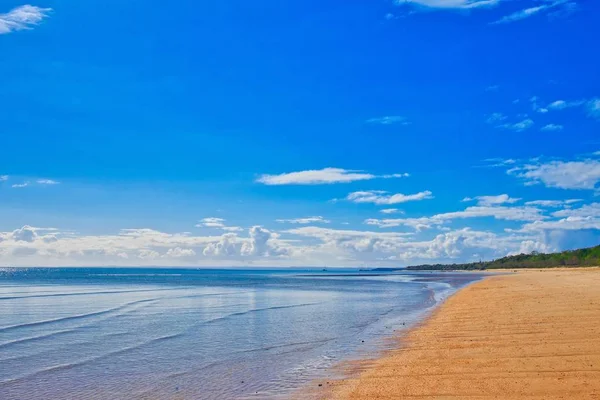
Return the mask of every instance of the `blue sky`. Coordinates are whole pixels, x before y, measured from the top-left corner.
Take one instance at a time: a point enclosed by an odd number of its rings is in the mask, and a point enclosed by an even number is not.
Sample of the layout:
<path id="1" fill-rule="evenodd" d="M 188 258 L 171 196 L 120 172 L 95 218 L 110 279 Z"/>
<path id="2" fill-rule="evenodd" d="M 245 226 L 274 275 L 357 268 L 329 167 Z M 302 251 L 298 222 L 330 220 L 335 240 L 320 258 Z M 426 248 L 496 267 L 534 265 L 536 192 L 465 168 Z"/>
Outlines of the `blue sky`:
<path id="1" fill-rule="evenodd" d="M 600 58 L 598 48 L 600 5 L 587 0 L 419 0 L 264 2 L 222 1 L 137 2 L 120 0 L 96 3 L 59 0 L 30 4 L 7 0 L 0 7 L 0 137 L 0 265 L 183 265 L 214 266 L 262 265 L 401 266 L 424 262 L 456 262 L 492 258 L 521 252 L 550 251 L 598 244 L 600 236 Z"/>

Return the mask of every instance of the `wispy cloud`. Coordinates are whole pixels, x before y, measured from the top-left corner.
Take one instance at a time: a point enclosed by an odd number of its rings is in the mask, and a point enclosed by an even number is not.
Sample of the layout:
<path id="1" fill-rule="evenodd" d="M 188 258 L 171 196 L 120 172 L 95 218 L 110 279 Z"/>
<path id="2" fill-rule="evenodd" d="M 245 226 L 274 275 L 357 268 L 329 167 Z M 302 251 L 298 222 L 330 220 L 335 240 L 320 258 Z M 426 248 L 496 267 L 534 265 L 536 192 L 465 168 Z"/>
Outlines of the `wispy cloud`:
<path id="1" fill-rule="evenodd" d="M 477 201 L 477 205 L 482 206 L 489 206 L 503 204 L 511 204 L 517 202 L 522 199 L 518 198 L 512 198 L 506 194 L 500 194 L 502 195 L 488 196 L 478 196 L 471 198 L 472 197 L 467 197 L 462 200 L 464 202 Z"/>
<path id="2" fill-rule="evenodd" d="M 234 232 L 244 230 L 240 227 L 236 226 L 226 226 L 224 223 L 225 219 L 214 217 L 208 217 L 198 221 L 200 222 L 194 226 L 199 228 L 204 227 L 220 229 L 225 231 Z"/>
<path id="3" fill-rule="evenodd" d="M 255 181 L 267 185 L 314 185 L 323 184 L 346 183 L 357 181 L 368 180 L 379 178 L 387 179 L 394 178 L 409 177 L 408 173 L 393 174 L 377 175 L 355 170 L 348 170 L 340 168 L 326 168 L 319 170 L 309 170 L 286 173 L 275 175 L 263 174 Z"/>
<path id="4" fill-rule="evenodd" d="M 516 206 L 494 205 L 483 206 L 479 205 L 468 207 L 464 210 L 437 214 L 429 217 L 409 218 L 383 219 L 368 219 L 363 222 L 368 225 L 375 225 L 384 228 L 400 226 L 406 226 L 411 227 L 419 231 L 441 225 L 449 221 L 460 219 L 485 218 L 493 218 L 497 220 L 516 221 L 533 221 L 540 220 L 545 218 L 540 209 L 535 207 L 527 206 Z"/>
<path id="5" fill-rule="evenodd" d="M 42 186 L 51 185 L 57 185 L 61 183 L 59 182 L 54 180 L 48 179 L 38 179 L 31 181 L 29 180 L 18 183 L 11 185 L 11 187 L 16 188 L 24 188 L 24 187 L 40 185 Z M 0 176 L 0 181 L 7 181 L 9 177 L 8 175 L 2 175 L 4 176 Z"/>
<path id="6" fill-rule="evenodd" d="M 552 208 L 556 208 L 582 201 L 582 199 L 569 199 L 567 200 L 539 200 L 529 201 L 525 203 L 525 205 L 534 206 L 547 207 Z"/>
<path id="7" fill-rule="evenodd" d="M 400 116 L 396 115 L 397 116 L 388 116 L 372 118 L 365 121 L 366 123 L 373 124 L 390 125 L 394 124 L 409 125 L 410 123 L 404 116 Z"/>
<path id="8" fill-rule="evenodd" d="M 326 219 L 321 216 L 313 216 L 311 217 L 300 218 L 292 219 L 277 219 L 276 222 L 282 223 L 301 224 L 322 223 L 328 224 L 332 221 Z"/>
<path id="9" fill-rule="evenodd" d="M 30 29 L 39 24 L 42 20 L 48 16 L 51 11 L 51 8 L 41 8 L 36 6 L 24 5 L 23 6 L 17 7 L 4 14 L 0 14 L 0 34 L 5 34 L 21 30 Z"/>
<path id="10" fill-rule="evenodd" d="M 548 109 L 553 110 L 561 110 L 569 108 L 576 107 L 586 104 L 586 100 L 564 101 L 566 100 L 558 100 L 551 103 L 547 106 Z"/>
<path id="11" fill-rule="evenodd" d="M 495 113 L 490 114 L 486 120 L 486 123 L 493 125 L 499 129 L 503 129 L 512 130 L 518 132 L 524 131 L 534 125 L 534 121 L 529 118 L 525 115 L 520 115 L 520 117 L 526 118 L 516 123 L 501 123 L 508 119 L 508 117 L 502 113 L 498 112 L 493 112 Z M 532 105 L 536 110 L 537 106 L 537 99 L 535 96 L 532 100 Z"/>
<path id="12" fill-rule="evenodd" d="M 490 114 L 486 121 L 489 124 L 493 124 L 501 122 L 507 119 L 507 118 L 504 114 L 497 112 Z"/>
<path id="13" fill-rule="evenodd" d="M 539 100 L 537 96 L 534 96 L 530 98 L 530 102 L 533 110 L 539 113 L 547 113 L 549 110 L 547 108 L 543 107 L 540 106 L 538 100 Z"/>
<path id="14" fill-rule="evenodd" d="M 589 100 L 587 103 L 587 111 L 589 116 L 600 120 L 600 98 L 596 98 Z"/>
<path id="15" fill-rule="evenodd" d="M 411 201 L 417 201 L 434 198 L 431 191 L 423 191 L 418 193 L 407 195 L 399 193 L 395 194 L 389 194 L 385 191 L 376 191 L 360 191 L 351 193 L 345 198 L 348 200 L 357 203 L 372 203 L 380 205 L 387 205 L 403 203 Z"/>
<path id="16" fill-rule="evenodd" d="M 532 160 L 528 163 L 516 167 L 508 170 L 507 173 L 523 179 L 526 185 L 542 184 L 548 187 L 567 189 L 580 189 L 595 190 L 600 182 L 600 161 L 591 159 L 576 161 L 551 161 L 545 162 L 538 160 Z"/>
<path id="17" fill-rule="evenodd" d="M 470 9 L 496 6 L 501 0 L 395 0 L 396 5 L 410 5 L 436 9 Z"/>
<path id="18" fill-rule="evenodd" d="M 559 7 L 568 7 L 570 10 L 575 3 L 569 2 L 566 0 L 556 0 L 551 2 L 547 2 L 541 5 L 520 10 L 506 16 L 492 23 L 493 24 L 502 24 L 514 22 L 529 18 L 537 14 L 543 13 L 555 9 Z"/>
<path id="19" fill-rule="evenodd" d="M 59 182 L 54 180 L 48 179 L 39 179 L 35 182 L 42 185 L 56 185 L 61 183 Z"/>
<path id="20" fill-rule="evenodd" d="M 404 214 L 404 212 L 403 211 L 396 208 L 390 208 L 386 209 L 381 209 L 380 212 L 384 214 Z"/>
<path id="21" fill-rule="evenodd" d="M 546 125 L 539 130 L 549 132 L 556 131 L 560 131 L 564 129 L 564 126 L 559 124 L 548 124 Z"/>
<path id="22" fill-rule="evenodd" d="M 487 164 L 482 167 L 490 167 L 488 168 L 501 167 L 510 166 L 516 164 L 517 161 L 513 159 L 493 158 L 482 160 Z"/>
<path id="23" fill-rule="evenodd" d="M 600 98 L 596 97 L 597 98 L 574 100 L 570 101 L 562 100 L 557 100 L 549 104 L 547 108 L 554 111 L 558 111 L 576 107 L 583 107 L 589 117 L 594 118 L 600 120 Z"/>
<path id="24" fill-rule="evenodd" d="M 521 132 L 526 130 L 530 128 L 534 125 L 534 121 L 528 118 L 516 123 L 508 123 L 496 126 L 498 128 L 515 131 L 516 132 Z"/>

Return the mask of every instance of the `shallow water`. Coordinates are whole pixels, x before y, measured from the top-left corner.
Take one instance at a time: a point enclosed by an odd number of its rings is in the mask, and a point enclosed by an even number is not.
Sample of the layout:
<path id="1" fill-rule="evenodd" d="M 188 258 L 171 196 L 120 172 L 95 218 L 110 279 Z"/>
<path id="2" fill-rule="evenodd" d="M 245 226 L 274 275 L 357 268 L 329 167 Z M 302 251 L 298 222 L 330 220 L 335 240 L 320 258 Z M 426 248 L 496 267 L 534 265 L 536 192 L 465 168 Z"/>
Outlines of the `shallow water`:
<path id="1" fill-rule="evenodd" d="M 180 398 L 201 399 L 268 398 L 283 395 L 326 372 L 329 367 L 343 360 L 360 356 L 381 348 L 381 338 L 411 324 L 444 298 L 480 276 L 466 273 L 369 273 L 356 271 L 246 270 L 132 269 L 102 268 L 0 269 L 0 399 L 69 399 Z"/>

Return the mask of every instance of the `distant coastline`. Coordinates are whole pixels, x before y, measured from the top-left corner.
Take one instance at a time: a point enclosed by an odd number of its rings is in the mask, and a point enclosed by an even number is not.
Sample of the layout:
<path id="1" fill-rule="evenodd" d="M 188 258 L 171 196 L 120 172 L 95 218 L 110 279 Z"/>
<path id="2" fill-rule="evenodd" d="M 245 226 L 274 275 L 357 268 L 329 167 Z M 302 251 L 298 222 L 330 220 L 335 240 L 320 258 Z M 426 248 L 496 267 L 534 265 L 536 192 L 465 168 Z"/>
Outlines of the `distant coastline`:
<path id="1" fill-rule="evenodd" d="M 426 264 L 413 266 L 409 266 L 405 268 L 379 268 L 371 269 L 371 271 L 395 271 L 399 270 L 428 271 L 432 270 L 439 271 L 452 271 L 465 270 L 470 271 L 496 269 L 502 269 L 553 268 L 567 267 L 571 268 L 578 267 L 592 267 L 600 265 L 600 245 L 593 247 L 547 254 L 535 252 L 528 254 L 523 254 L 508 256 L 494 260 L 469 263 L 447 264 Z"/>

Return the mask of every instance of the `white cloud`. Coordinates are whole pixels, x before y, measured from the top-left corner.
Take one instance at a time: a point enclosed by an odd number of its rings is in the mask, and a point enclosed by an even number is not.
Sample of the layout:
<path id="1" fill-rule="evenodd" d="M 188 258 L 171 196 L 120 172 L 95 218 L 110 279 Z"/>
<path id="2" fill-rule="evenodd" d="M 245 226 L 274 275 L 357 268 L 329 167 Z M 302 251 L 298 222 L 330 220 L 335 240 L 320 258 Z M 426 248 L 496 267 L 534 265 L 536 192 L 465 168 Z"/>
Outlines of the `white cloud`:
<path id="1" fill-rule="evenodd" d="M 533 96 L 530 100 L 532 107 L 533 110 L 539 113 L 543 113 L 544 114 L 548 112 L 549 110 L 546 108 L 540 107 L 538 103 L 539 98 L 537 96 Z"/>
<path id="2" fill-rule="evenodd" d="M 280 256 L 285 255 L 289 252 L 285 248 L 277 246 L 272 240 L 273 235 L 270 231 L 265 229 L 260 226 L 254 226 L 249 230 L 250 240 L 243 243 L 241 250 L 242 255 L 259 256 Z"/>
<path id="3" fill-rule="evenodd" d="M 257 182 L 269 185 L 313 185 L 322 184 L 345 183 L 357 181 L 368 180 L 379 178 L 397 178 L 409 176 L 407 174 L 391 174 L 378 176 L 361 171 L 349 170 L 338 168 L 325 168 L 320 170 L 310 170 L 287 173 L 276 175 L 270 175 L 266 174 L 259 177 Z"/>
<path id="4" fill-rule="evenodd" d="M 429 263 L 433 260 L 446 260 L 442 262 L 472 261 L 487 260 L 518 252 L 524 240 L 529 240 L 535 243 L 540 243 L 534 236 L 499 236 L 490 232 L 476 231 L 466 228 L 459 230 L 451 231 L 438 235 L 431 240 L 407 243 L 399 253 L 398 258 L 408 260 L 413 264 L 418 260 Z M 536 247 L 544 247 L 541 243 Z"/>
<path id="5" fill-rule="evenodd" d="M 429 217 L 411 218 L 383 219 L 370 219 L 364 220 L 365 224 L 378 226 L 384 228 L 403 226 L 410 227 L 420 231 L 437 226 L 456 219 L 485 218 L 493 218 L 497 220 L 516 221 L 533 221 L 540 220 L 545 218 L 541 210 L 535 207 L 527 206 L 496 206 L 498 205 L 482 206 L 477 206 L 467 207 L 465 210 L 453 212 L 441 213 Z"/>
<path id="6" fill-rule="evenodd" d="M 280 259 L 291 252 L 292 245 L 279 239 L 277 234 L 257 226 L 250 228 L 247 237 L 239 237 L 233 233 L 227 233 L 221 236 L 193 236 L 188 233 L 177 233 L 171 234 L 150 229 L 123 229 L 116 235 L 81 235 L 70 232 L 62 232 L 49 228 L 39 228 L 25 226 L 14 231 L 0 233 L 0 265 L 56 265 L 60 266 L 79 265 L 148 265 L 152 266 L 214 265 L 215 258 L 222 260 L 226 255 L 225 265 L 241 265 L 268 257 L 276 263 L 275 259 Z M 35 250 L 35 258 L 21 259 L 15 255 L 22 253 L 24 247 Z"/>
<path id="7" fill-rule="evenodd" d="M 570 199 L 568 200 L 541 200 L 529 201 L 524 204 L 527 205 L 536 206 L 547 207 L 562 207 L 576 202 L 583 201 L 580 199 Z"/>
<path id="8" fill-rule="evenodd" d="M 444 213 L 435 215 L 433 218 L 448 220 L 466 218 L 471 218 L 492 217 L 499 220 L 526 221 L 535 220 L 543 218 L 540 210 L 534 207 L 522 206 L 474 206 L 472 207 L 468 207 L 462 211 Z"/>
<path id="9" fill-rule="evenodd" d="M 222 226 L 224 227 L 220 227 L 220 229 L 225 230 L 223 231 L 236 232 L 243 231 L 243 228 L 238 226 Z"/>
<path id="10" fill-rule="evenodd" d="M 317 239 L 323 243 L 312 251 L 322 251 L 331 253 L 340 251 L 354 253 L 392 253 L 398 251 L 400 244 L 406 241 L 407 233 L 378 232 L 347 230 L 340 230 L 317 227 L 303 227 L 284 231 L 287 233 Z"/>
<path id="11" fill-rule="evenodd" d="M 167 251 L 164 257 L 181 258 L 192 257 L 196 255 L 196 252 L 192 249 L 191 249 L 176 247 L 177 248 L 172 248 Z"/>
<path id="12" fill-rule="evenodd" d="M 512 198 L 506 194 L 500 194 L 502 195 L 490 196 L 477 196 L 473 198 L 467 197 L 462 200 L 463 202 L 472 201 L 477 201 L 477 205 L 484 206 L 488 206 L 502 204 L 512 204 L 522 199 L 519 198 Z"/>
<path id="13" fill-rule="evenodd" d="M 395 115 L 397 116 L 388 116 L 372 118 L 367 120 L 366 123 L 375 124 L 389 125 L 394 124 L 409 125 L 410 123 L 411 122 L 407 121 L 406 117 Z"/>
<path id="14" fill-rule="evenodd" d="M 583 189 L 594 190 L 600 180 L 600 161 L 596 160 L 588 159 L 579 161 L 562 161 L 536 162 L 513 168 L 507 171 L 510 174 L 518 177 L 524 180 L 526 184 L 544 184 L 544 186 L 565 189 Z"/>
<path id="15" fill-rule="evenodd" d="M 24 182 L 22 183 L 18 184 L 14 184 L 10 187 L 15 188 L 23 188 L 29 186 L 29 182 Z"/>
<path id="16" fill-rule="evenodd" d="M 404 226 L 412 228 L 418 231 L 422 231 L 427 229 L 431 229 L 435 225 L 441 225 L 444 221 L 440 219 L 436 219 L 432 217 L 420 217 L 422 218 L 417 218 L 375 219 L 365 219 L 364 224 L 377 226 L 381 228 L 388 228 L 393 227 Z"/>
<path id="17" fill-rule="evenodd" d="M 587 204 L 575 209 L 564 209 L 556 211 L 552 214 L 555 217 L 587 217 L 600 218 L 600 203 L 590 203 L 592 204 Z"/>
<path id="18" fill-rule="evenodd" d="M 551 2 L 546 1 L 546 3 L 538 6 L 526 8 L 505 16 L 499 20 L 492 23 L 493 24 L 500 24 L 509 23 L 522 20 L 530 17 L 540 13 L 547 12 L 558 7 L 566 7 L 570 8 L 573 3 L 569 3 L 568 0 L 556 0 Z"/>
<path id="19" fill-rule="evenodd" d="M 330 220 L 325 219 L 321 216 L 314 216 L 310 217 L 291 219 L 278 219 L 275 221 L 281 223 L 302 224 L 319 223 L 323 223 L 327 224 L 331 222 Z"/>
<path id="20" fill-rule="evenodd" d="M 492 158 L 483 160 L 485 162 L 490 164 L 485 165 L 485 167 L 503 167 L 512 165 L 516 164 L 517 161 L 513 159 Z"/>
<path id="21" fill-rule="evenodd" d="M 546 125 L 539 130 L 549 132 L 555 131 L 559 131 L 563 130 L 564 126 L 559 124 L 548 124 Z"/>
<path id="22" fill-rule="evenodd" d="M 381 209 L 380 212 L 384 214 L 404 214 L 404 212 L 403 211 L 396 208 L 390 208 L 386 209 Z"/>
<path id="23" fill-rule="evenodd" d="M 496 6 L 501 0 L 395 0 L 396 5 L 411 5 L 424 7 L 434 9 L 472 9 Z"/>
<path id="24" fill-rule="evenodd" d="M 372 203 L 380 205 L 386 205 L 397 204 L 412 201 L 418 201 L 433 198 L 431 191 L 423 191 L 418 193 L 407 195 L 399 193 L 395 194 L 386 194 L 389 192 L 376 190 L 374 191 L 361 191 L 349 193 L 346 199 L 356 203 Z"/>
<path id="25" fill-rule="evenodd" d="M 39 251 L 35 248 L 31 247 L 17 247 L 13 249 L 11 254 L 14 256 L 19 257 L 26 257 L 35 255 Z"/>
<path id="26" fill-rule="evenodd" d="M 582 105 L 585 104 L 585 100 L 569 101 L 562 100 L 558 100 L 551 103 L 547 106 L 548 109 L 553 110 L 563 110 L 568 108 L 577 107 Z"/>
<path id="27" fill-rule="evenodd" d="M 567 199 L 569 200 L 565 200 L 565 204 L 569 205 L 574 203 L 581 202 L 584 200 L 582 199 Z"/>
<path id="28" fill-rule="evenodd" d="M 555 110 L 563 110 L 568 108 L 579 107 L 584 107 L 588 116 L 600 120 L 600 98 L 594 98 L 587 100 L 584 99 L 572 101 L 558 100 L 548 105 L 548 109 Z"/>
<path id="29" fill-rule="evenodd" d="M 508 118 L 503 114 L 498 112 L 494 112 L 496 113 L 492 113 L 487 119 L 486 122 L 489 124 L 494 124 L 505 120 Z"/>
<path id="30" fill-rule="evenodd" d="M 304 226 L 277 233 L 258 226 L 252 227 L 245 238 L 233 233 L 226 233 L 220 236 L 193 236 L 188 233 L 166 233 L 151 229 L 124 229 L 115 235 L 84 235 L 47 228 L 23 227 L 14 231 L 0 232 L 0 265 L 28 266 L 32 265 L 65 266 L 69 265 L 192 266 L 290 265 L 337 266 L 383 265 L 398 266 L 423 262 L 462 262 L 482 258 L 498 257 L 528 249 L 550 248 L 556 235 L 545 234 L 543 228 L 565 228 L 577 232 L 577 228 L 598 227 L 597 215 L 600 211 L 600 207 L 594 204 L 594 208 L 571 210 L 569 215 L 557 212 L 557 217 L 568 222 L 551 221 L 545 218 L 539 220 L 544 223 L 550 222 L 554 225 L 526 224 L 522 231 L 504 232 L 500 234 L 465 229 L 453 230 L 440 224 L 452 218 L 470 218 L 483 215 L 512 218 L 521 211 L 514 211 L 512 216 L 502 215 L 508 207 L 492 207 L 484 212 L 474 207 L 453 216 L 449 213 L 402 222 L 419 230 L 419 223 L 434 224 L 445 233 L 430 236 L 430 232 L 381 232 L 329 229 L 313 226 Z"/>
<path id="31" fill-rule="evenodd" d="M 552 217 L 557 219 L 546 220 L 542 221 L 535 221 L 524 225 L 516 232 L 532 235 L 536 234 L 543 238 L 544 242 L 549 243 L 558 249 L 586 247 L 596 245 L 600 239 L 600 203 L 591 203 L 575 209 L 567 208 L 553 212 Z"/>
<path id="32" fill-rule="evenodd" d="M 589 216 L 585 217 L 575 216 L 571 216 L 559 220 L 547 221 L 537 221 L 524 225 L 520 231 L 521 232 L 549 231 L 560 230 L 572 231 L 577 230 L 600 230 L 600 219 Z"/>
<path id="33" fill-rule="evenodd" d="M 143 260 L 152 260 L 156 259 L 160 257 L 160 255 L 157 251 L 145 249 L 142 249 L 138 252 L 137 257 Z"/>
<path id="34" fill-rule="evenodd" d="M 49 179 L 39 179 L 35 182 L 42 185 L 55 185 L 60 183 L 60 182 Z"/>
<path id="35" fill-rule="evenodd" d="M 410 174 L 406 173 L 396 173 L 394 174 L 385 174 L 378 177 L 385 179 L 398 178 L 410 177 Z"/>
<path id="36" fill-rule="evenodd" d="M 26 225 L 12 232 L 11 238 L 15 241 L 34 242 L 37 237 L 36 229 L 30 226 Z"/>
<path id="37" fill-rule="evenodd" d="M 0 14 L 0 34 L 5 34 L 21 30 L 30 29 L 39 24 L 42 20 L 48 16 L 51 11 L 51 8 L 42 8 L 35 6 L 27 5 L 23 5 L 10 10 L 8 13 Z"/>
<path id="38" fill-rule="evenodd" d="M 220 228 L 224 226 L 224 219 L 215 217 L 206 217 L 208 218 L 204 218 L 195 226 L 198 227 L 213 227 Z"/>
<path id="39" fill-rule="evenodd" d="M 10 178 L 9 177 L 8 175 L 0 175 L 0 182 L 6 181 Z"/>
<path id="40" fill-rule="evenodd" d="M 241 243 L 238 239 L 237 235 L 232 233 L 228 233 L 221 236 L 220 240 L 214 243 L 211 243 L 206 246 L 203 251 L 203 255 L 208 256 L 216 256 L 220 257 L 225 256 L 234 256 L 239 254 L 241 247 Z"/>
<path id="41" fill-rule="evenodd" d="M 202 229 L 202 227 L 213 228 L 221 229 L 221 230 L 233 232 L 238 231 L 242 231 L 243 229 L 237 226 L 227 226 L 224 224 L 225 220 L 221 218 L 213 217 L 202 218 L 199 223 L 194 226 Z"/>
<path id="42" fill-rule="evenodd" d="M 420 252 L 423 259 L 453 259 L 463 257 L 474 258 L 478 258 L 494 256 L 498 251 L 498 247 L 502 248 L 504 244 L 500 241 L 494 242 L 498 238 L 494 234 L 487 232 L 473 231 L 467 228 L 459 230 L 441 234 L 431 240 L 412 244 L 403 256 L 406 257 L 419 257 Z M 507 251 L 504 247 L 502 250 Z"/>
<path id="43" fill-rule="evenodd" d="M 587 102 L 587 111 L 589 116 L 598 119 L 600 119 L 600 98 L 595 98 Z"/>
<path id="44" fill-rule="evenodd" d="M 521 132 L 530 128 L 534 125 L 534 124 L 533 120 L 532 120 L 528 118 L 516 123 L 508 123 L 496 126 L 499 128 L 510 130 L 517 132 Z"/>

